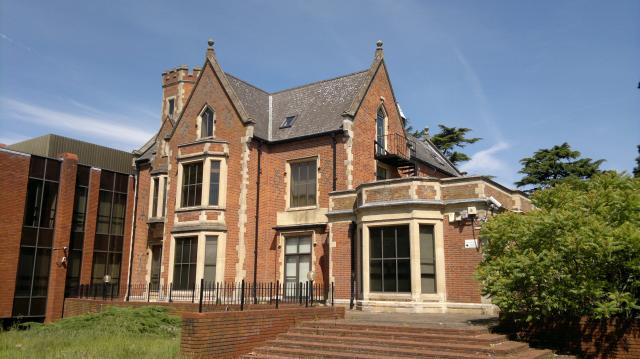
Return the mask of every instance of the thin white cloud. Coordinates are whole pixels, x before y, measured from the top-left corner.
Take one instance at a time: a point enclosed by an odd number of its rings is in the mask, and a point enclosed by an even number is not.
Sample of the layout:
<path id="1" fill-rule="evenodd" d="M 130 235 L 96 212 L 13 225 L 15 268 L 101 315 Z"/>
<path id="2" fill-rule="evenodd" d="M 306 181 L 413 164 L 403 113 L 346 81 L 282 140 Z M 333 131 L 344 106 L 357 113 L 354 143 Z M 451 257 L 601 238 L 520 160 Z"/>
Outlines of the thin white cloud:
<path id="1" fill-rule="evenodd" d="M 38 105 L 32 104 L 9 98 L 0 98 L 0 106 L 9 116 L 15 120 L 21 121 L 42 126 L 47 129 L 63 130 L 81 135 L 88 135 L 97 138 L 114 141 L 128 145 L 133 147 L 137 147 L 146 142 L 152 135 L 152 133 L 114 121 L 114 118 L 119 118 L 119 115 L 100 114 L 85 115 L 85 114 L 61 111 L 48 108 Z"/>
<path id="2" fill-rule="evenodd" d="M 453 50 L 455 53 L 458 60 L 462 66 L 465 72 L 465 76 L 478 103 L 478 111 L 481 119 L 487 128 L 498 142 L 504 142 L 502 132 L 499 128 L 495 120 L 494 115 L 487 97 L 481 80 L 477 73 L 466 57 L 457 46 L 453 45 Z"/>
<path id="3" fill-rule="evenodd" d="M 508 165 L 497 156 L 501 152 L 510 148 L 509 144 L 505 142 L 499 142 L 486 149 L 477 152 L 471 156 L 471 160 L 461 165 L 460 169 L 472 175 L 494 175 L 498 177 L 502 180 L 512 181 L 513 173 Z"/>
<path id="4" fill-rule="evenodd" d="M 16 41 L 7 35 L 3 33 L 0 33 L 0 38 L 8 42 L 13 45 L 21 48 L 27 51 L 31 52 L 33 51 L 30 47 L 25 45 L 21 43 Z"/>

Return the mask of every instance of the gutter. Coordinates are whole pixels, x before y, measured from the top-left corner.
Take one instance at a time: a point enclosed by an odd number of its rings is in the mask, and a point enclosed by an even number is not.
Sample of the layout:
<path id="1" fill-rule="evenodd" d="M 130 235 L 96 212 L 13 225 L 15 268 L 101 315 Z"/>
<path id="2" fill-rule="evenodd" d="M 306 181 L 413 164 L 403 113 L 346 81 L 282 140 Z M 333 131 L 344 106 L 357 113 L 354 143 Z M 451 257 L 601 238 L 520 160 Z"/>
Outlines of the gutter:
<path id="1" fill-rule="evenodd" d="M 131 282 L 132 275 L 133 255 L 134 246 L 136 229 L 137 207 L 138 202 L 139 184 L 139 169 L 136 165 L 136 168 L 134 178 L 135 182 L 134 193 L 134 204 L 133 215 L 132 228 L 129 258 L 128 276 L 127 283 L 126 299 L 128 302 L 129 296 L 129 290 Z"/>
<path id="2" fill-rule="evenodd" d="M 253 292 L 254 302 L 257 303 L 257 295 L 256 290 L 257 276 L 258 254 L 259 232 L 259 220 L 260 198 L 261 172 L 262 141 L 258 141 L 258 147 L 257 149 L 258 153 L 257 158 L 256 193 L 255 227 L 254 255 L 253 282 L 254 283 Z"/>

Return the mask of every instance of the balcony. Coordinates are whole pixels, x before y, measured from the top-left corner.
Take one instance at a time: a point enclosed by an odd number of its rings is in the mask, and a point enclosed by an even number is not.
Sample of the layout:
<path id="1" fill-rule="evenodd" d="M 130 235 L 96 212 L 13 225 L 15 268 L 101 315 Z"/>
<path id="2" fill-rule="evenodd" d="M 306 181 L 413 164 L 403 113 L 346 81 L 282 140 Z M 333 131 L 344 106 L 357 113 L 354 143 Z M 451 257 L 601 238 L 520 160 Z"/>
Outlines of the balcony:
<path id="1" fill-rule="evenodd" d="M 374 141 L 374 153 L 375 159 L 387 164 L 397 167 L 411 166 L 414 164 L 411 160 L 412 156 L 415 156 L 415 142 L 408 139 L 402 134 L 394 133 L 380 137 Z"/>

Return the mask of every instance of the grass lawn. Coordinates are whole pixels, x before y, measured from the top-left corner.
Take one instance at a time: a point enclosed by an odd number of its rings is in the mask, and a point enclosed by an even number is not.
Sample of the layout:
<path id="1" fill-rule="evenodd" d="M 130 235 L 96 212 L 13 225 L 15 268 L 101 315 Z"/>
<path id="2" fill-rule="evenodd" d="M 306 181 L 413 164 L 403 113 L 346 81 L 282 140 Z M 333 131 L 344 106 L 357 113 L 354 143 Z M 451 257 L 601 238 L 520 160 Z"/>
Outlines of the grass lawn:
<path id="1" fill-rule="evenodd" d="M 84 315 L 65 319 L 46 325 L 35 323 L 22 325 L 26 330 L 14 329 L 0 333 L 0 358 L 179 358 L 180 318 L 168 314 L 166 309 L 157 307 L 125 308 L 112 307 L 100 313 Z"/>

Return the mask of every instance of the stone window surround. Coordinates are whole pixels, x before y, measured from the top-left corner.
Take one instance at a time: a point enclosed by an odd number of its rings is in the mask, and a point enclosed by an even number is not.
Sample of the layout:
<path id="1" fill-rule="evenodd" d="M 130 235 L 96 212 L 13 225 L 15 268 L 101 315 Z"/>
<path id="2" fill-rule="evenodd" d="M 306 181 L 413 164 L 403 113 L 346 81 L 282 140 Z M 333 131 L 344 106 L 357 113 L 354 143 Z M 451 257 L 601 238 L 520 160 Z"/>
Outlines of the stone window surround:
<path id="1" fill-rule="evenodd" d="M 279 231 L 278 236 L 277 254 L 278 260 L 278 271 L 277 276 L 278 280 L 281 284 L 284 283 L 285 247 L 285 241 L 287 237 L 307 236 L 311 236 L 311 271 L 316 271 L 316 254 L 315 248 L 317 244 L 317 237 L 318 235 L 314 229 L 310 229 L 308 230 L 285 230 Z M 321 273 L 315 272 L 315 282 L 322 279 Z"/>
<path id="2" fill-rule="evenodd" d="M 169 112 L 169 104 L 170 100 L 174 100 L 174 112 L 172 116 L 173 119 L 178 111 L 177 105 L 178 106 L 177 100 L 177 96 L 173 95 L 175 96 L 166 97 L 164 105 L 163 103 L 163 111 L 164 117 L 169 116 L 171 116 Z"/>
<path id="3" fill-rule="evenodd" d="M 195 209 L 215 209 L 224 210 L 226 206 L 227 180 L 227 155 L 200 155 L 198 156 L 189 157 L 186 159 L 179 159 L 178 166 L 177 185 L 175 207 L 176 211 L 181 211 Z M 202 187 L 201 202 L 200 206 L 181 207 L 182 186 L 183 174 L 183 166 L 190 163 L 203 162 L 203 170 Z M 211 161 L 220 161 L 220 172 L 218 205 L 214 206 L 209 205 L 209 191 L 210 181 Z"/>
<path id="4" fill-rule="evenodd" d="M 359 231 L 356 233 L 362 233 L 362 237 L 359 242 L 359 248 L 361 253 L 362 287 L 364 300 L 410 300 L 415 302 L 430 301 L 443 301 L 446 299 L 443 224 L 441 219 L 416 218 L 409 211 L 406 218 L 402 218 L 386 220 L 376 220 L 364 221 L 359 224 Z M 411 293 L 393 293 L 371 292 L 369 280 L 369 227 L 393 226 L 397 225 L 409 225 L 410 241 Z M 421 286 L 420 250 L 419 225 L 432 225 L 434 228 L 435 250 L 436 258 L 436 293 L 422 293 Z"/>
<path id="5" fill-rule="evenodd" d="M 165 217 L 166 209 L 165 200 L 167 195 L 168 189 L 168 175 L 155 175 L 150 177 L 150 191 L 148 212 L 149 214 L 148 219 L 160 219 Z M 158 195 L 158 204 L 156 213 L 153 213 L 153 196 L 155 189 L 155 183 L 154 179 L 158 178 L 158 182 L 160 189 Z M 161 190 L 162 188 L 166 188 L 166 193 Z M 160 209 L 164 209 L 164 213 L 160 213 Z M 166 184 L 166 187 L 162 187 Z"/>
<path id="6" fill-rule="evenodd" d="M 297 211 L 304 210 L 315 209 L 319 208 L 320 190 L 319 184 L 320 180 L 320 156 L 318 155 L 307 157 L 287 160 L 286 163 L 285 174 L 286 178 L 285 199 L 286 202 L 285 207 L 285 211 Z M 291 198 L 291 189 L 292 177 L 291 164 L 296 163 L 305 162 L 314 160 L 315 158 L 316 164 L 316 204 L 311 206 L 293 207 L 290 206 Z"/>
<path id="7" fill-rule="evenodd" d="M 197 237 L 197 250 L 196 273 L 195 283 L 198 286 L 204 275 L 205 247 L 206 241 L 206 236 L 217 236 L 216 274 L 215 277 L 215 282 L 224 282 L 225 256 L 226 251 L 227 233 L 223 231 L 199 231 L 195 232 L 188 232 L 171 235 L 168 266 L 168 283 L 173 283 L 173 277 L 175 254 L 175 243 L 177 238 L 193 237 Z"/>
<path id="8" fill-rule="evenodd" d="M 215 138 L 216 120 L 216 112 L 213 107 L 208 104 L 205 104 L 199 112 L 199 113 L 196 119 L 196 140 L 212 138 Z M 213 114 L 213 123 L 212 136 L 203 137 L 201 136 L 202 120 L 202 115 L 206 109 L 209 109 Z"/>

